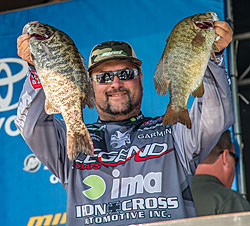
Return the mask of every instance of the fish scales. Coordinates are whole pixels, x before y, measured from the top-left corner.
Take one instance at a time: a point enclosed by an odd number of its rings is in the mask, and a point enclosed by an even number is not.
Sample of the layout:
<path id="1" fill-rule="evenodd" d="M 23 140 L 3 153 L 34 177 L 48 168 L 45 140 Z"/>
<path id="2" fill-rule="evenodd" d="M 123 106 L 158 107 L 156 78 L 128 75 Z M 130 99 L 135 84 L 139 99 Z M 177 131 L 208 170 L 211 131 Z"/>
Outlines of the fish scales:
<path id="1" fill-rule="evenodd" d="M 191 128 L 191 121 L 188 114 L 187 107 L 187 103 L 190 93 L 195 96 L 201 97 L 204 93 L 204 89 L 202 80 L 212 51 L 219 51 L 214 43 L 215 40 L 214 21 L 219 20 L 215 12 L 208 12 L 203 14 L 198 14 L 185 18 L 176 25 L 168 37 L 166 45 L 161 58 L 157 66 L 154 77 L 156 92 L 161 95 L 166 95 L 169 89 L 170 101 L 163 119 L 163 125 L 172 125 L 179 122 L 185 125 L 189 128 Z"/>
<path id="2" fill-rule="evenodd" d="M 22 32 L 31 34 L 29 43 L 33 62 L 42 85 L 46 96 L 45 105 L 45 109 L 46 113 L 51 114 L 61 113 L 66 125 L 67 131 L 67 152 L 70 160 L 74 160 L 78 153 L 93 154 L 93 144 L 87 128 L 83 120 L 83 114 L 82 110 L 86 105 L 90 108 L 93 108 L 94 104 L 94 97 L 92 87 L 83 60 L 71 38 L 63 32 L 51 26 L 34 22 L 26 24 Z"/>

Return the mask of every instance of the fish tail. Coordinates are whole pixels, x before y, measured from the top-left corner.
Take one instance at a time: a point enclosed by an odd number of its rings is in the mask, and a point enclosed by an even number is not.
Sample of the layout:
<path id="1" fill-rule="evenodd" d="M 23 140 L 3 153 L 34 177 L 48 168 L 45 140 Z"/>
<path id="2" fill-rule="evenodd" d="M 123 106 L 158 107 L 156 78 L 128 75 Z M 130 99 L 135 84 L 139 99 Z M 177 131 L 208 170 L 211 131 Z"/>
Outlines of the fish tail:
<path id="1" fill-rule="evenodd" d="M 74 160 L 76 159 L 78 154 L 83 153 L 87 155 L 94 155 L 94 147 L 93 142 L 89 134 L 87 127 L 86 128 L 85 124 L 83 130 L 79 133 L 80 132 L 74 133 L 67 133 L 67 151 L 68 157 L 70 160 Z"/>
<path id="2" fill-rule="evenodd" d="M 167 108 L 167 110 L 164 116 L 162 124 L 165 126 L 167 125 L 171 126 L 177 123 L 178 122 L 182 123 L 182 124 L 187 126 L 187 128 L 191 129 L 191 125 L 192 126 L 188 111 L 187 109 L 176 109 L 172 106 L 170 104 Z"/>

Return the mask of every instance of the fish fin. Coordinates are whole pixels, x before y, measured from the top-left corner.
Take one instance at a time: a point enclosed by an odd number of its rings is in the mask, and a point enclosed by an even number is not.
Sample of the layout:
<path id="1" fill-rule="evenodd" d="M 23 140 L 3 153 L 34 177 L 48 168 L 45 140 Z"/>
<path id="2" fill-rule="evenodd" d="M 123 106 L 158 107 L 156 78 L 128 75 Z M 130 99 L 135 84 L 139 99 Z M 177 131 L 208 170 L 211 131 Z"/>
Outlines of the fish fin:
<path id="1" fill-rule="evenodd" d="M 47 98 L 45 100 L 45 104 L 44 108 L 46 113 L 50 115 L 52 114 L 56 114 L 60 113 L 59 110 L 58 110 L 49 102 Z"/>
<path id="2" fill-rule="evenodd" d="M 94 108 L 95 104 L 94 92 L 93 87 L 91 82 L 90 77 L 87 77 L 87 81 L 85 93 L 86 93 L 83 104 L 85 105 L 86 104 L 90 109 Z"/>
<path id="3" fill-rule="evenodd" d="M 218 63 L 218 61 L 216 57 L 215 52 L 219 52 L 220 51 L 216 43 L 214 42 L 212 46 L 212 51 L 211 56 L 214 61 Z"/>
<path id="4" fill-rule="evenodd" d="M 198 47 L 203 45 L 205 41 L 205 37 L 203 36 L 201 32 L 198 32 L 194 38 L 191 43 L 193 44 L 191 45 Z"/>
<path id="5" fill-rule="evenodd" d="M 154 75 L 154 84 L 156 92 L 160 95 L 165 95 L 167 94 L 170 81 L 164 76 L 163 67 L 163 56 L 162 56 L 156 67 Z"/>
<path id="6" fill-rule="evenodd" d="M 212 44 L 212 48 L 213 52 L 220 52 L 220 51 L 216 43 L 215 42 Z"/>
<path id="7" fill-rule="evenodd" d="M 89 109 L 93 109 L 95 105 L 94 91 L 93 90 L 92 86 L 88 85 L 87 90 L 87 98 L 85 99 L 84 104 L 86 103 L 86 105 L 87 105 Z"/>
<path id="8" fill-rule="evenodd" d="M 87 72 L 86 60 L 85 59 L 80 52 L 78 52 L 82 62 L 84 69 L 86 72 L 86 90 L 84 91 L 87 95 L 86 94 L 82 104 L 83 108 L 85 108 L 86 104 L 90 109 L 94 108 L 95 103 L 93 87 L 92 88 L 91 80 L 88 73 Z"/>
<path id="9" fill-rule="evenodd" d="M 82 54 L 78 51 L 80 57 L 84 68 L 87 72 L 87 68 L 86 61 Z"/>
<path id="10" fill-rule="evenodd" d="M 182 124 L 187 126 L 187 128 L 191 129 L 192 126 L 188 111 L 187 109 L 175 109 L 170 103 L 167 108 L 167 110 L 164 116 L 162 124 L 165 126 L 167 125 L 171 126 L 177 123 L 178 122 L 182 123 Z"/>
<path id="11" fill-rule="evenodd" d="M 200 85 L 192 92 L 192 96 L 197 97 L 202 97 L 204 93 L 204 88 L 203 81 L 201 81 Z"/>
<path id="12" fill-rule="evenodd" d="M 93 142 L 90 136 L 87 128 L 85 124 L 84 125 L 83 130 L 77 133 L 71 133 L 67 132 L 67 153 L 69 160 L 71 160 L 72 161 L 76 159 L 78 154 L 82 153 L 84 154 L 93 156 L 94 154 L 94 147 Z"/>

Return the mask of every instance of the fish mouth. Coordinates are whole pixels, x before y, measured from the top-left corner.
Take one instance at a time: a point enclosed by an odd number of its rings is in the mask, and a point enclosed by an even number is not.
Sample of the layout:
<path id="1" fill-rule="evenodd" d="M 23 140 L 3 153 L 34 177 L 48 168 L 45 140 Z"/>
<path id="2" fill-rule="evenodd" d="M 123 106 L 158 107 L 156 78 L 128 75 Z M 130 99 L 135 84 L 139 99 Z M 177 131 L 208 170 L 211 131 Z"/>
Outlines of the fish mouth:
<path id="1" fill-rule="evenodd" d="M 47 38 L 47 37 L 40 35 L 36 33 L 33 33 L 29 36 L 32 38 L 33 37 L 38 40 L 46 40 Z"/>
<path id="2" fill-rule="evenodd" d="M 209 29 L 214 27 L 214 22 L 212 21 L 206 21 L 202 22 L 194 22 L 197 27 L 201 29 Z"/>

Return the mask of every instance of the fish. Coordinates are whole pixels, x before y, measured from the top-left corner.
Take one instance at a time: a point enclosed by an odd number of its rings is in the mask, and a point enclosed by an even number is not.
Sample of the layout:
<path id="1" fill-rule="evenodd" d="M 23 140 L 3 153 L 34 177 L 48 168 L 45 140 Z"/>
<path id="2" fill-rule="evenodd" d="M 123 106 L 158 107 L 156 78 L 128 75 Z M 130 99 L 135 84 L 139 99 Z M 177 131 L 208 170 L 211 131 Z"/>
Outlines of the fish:
<path id="1" fill-rule="evenodd" d="M 66 126 L 67 151 L 68 159 L 74 161 L 80 152 L 89 155 L 94 155 L 94 148 L 93 143 L 83 118 L 83 110 L 87 105 L 91 110 L 94 106 L 94 94 L 93 89 L 86 67 L 85 60 L 78 50 L 74 42 L 67 34 L 60 30 L 47 24 L 43 24 L 37 21 L 33 21 L 26 24 L 23 28 L 23 34 L 30 34 L 29 46 L 33 63 L 43 88 L 45 95 L 45 112 L 50 115 L 53 114 L 61 114 Z"/>
<path id="2" fill-rule="evenodd" d="M 215 43 L 220 37 L 215 34 L 214 26 L 214 22 L 220 20 L 215 12 L 208 12 L 204 13 L 200 13 L 187 17 L 183 19 L 175 25 L 167 39 L 163 53 L 156 67 L 154 74 L 154 84 L 157 94 L 164 96 L 169 92 L 169 103 L 161 124 L 171 126 L 179 122 L 191 129 L 192 125 L 187 108 L 187 104 L 190 94 L 195 97 L 202 97 L 204 93 L 203 77 L 211 56 L 216 61 L 215 52 L 219 52 L 219 50 Z"/>

